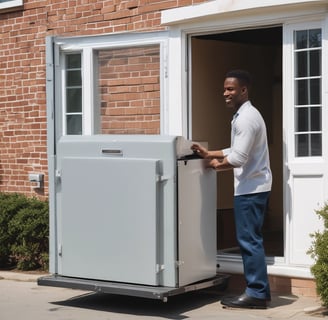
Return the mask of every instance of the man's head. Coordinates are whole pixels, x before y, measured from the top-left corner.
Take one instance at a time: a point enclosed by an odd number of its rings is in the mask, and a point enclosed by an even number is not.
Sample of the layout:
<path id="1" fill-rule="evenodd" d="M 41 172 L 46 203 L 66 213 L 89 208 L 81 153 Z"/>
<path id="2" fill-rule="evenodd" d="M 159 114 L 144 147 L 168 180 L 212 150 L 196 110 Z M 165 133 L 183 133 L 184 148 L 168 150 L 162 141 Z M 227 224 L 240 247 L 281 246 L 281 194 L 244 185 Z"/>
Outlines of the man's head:
<path id="1" fill-rule="evenodd" d="M 224 85 L 224 91 L 223 95 L 226 103 L 228 107 L 231 107 L 236 112 L 242 104 L 248 100 L 248 94 L 250 89 L 251 83 L 251 78 L 250 74 L 246 71 L 242 70 L 234 70 L 227 73 L 225 78 Z"/>

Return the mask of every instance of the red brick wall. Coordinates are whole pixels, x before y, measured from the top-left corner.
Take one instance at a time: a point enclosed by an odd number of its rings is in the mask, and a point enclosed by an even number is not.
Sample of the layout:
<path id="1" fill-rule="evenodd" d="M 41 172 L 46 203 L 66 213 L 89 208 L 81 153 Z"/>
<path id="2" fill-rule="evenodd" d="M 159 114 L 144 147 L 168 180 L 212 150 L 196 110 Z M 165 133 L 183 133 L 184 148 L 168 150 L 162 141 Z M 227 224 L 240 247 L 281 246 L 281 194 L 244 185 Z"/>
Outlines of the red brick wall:
<path id="1" fill-rule="evenodd" d="M 0 15 L 0 124 L 0 191 L 25 193 L 38 195 L 31 186 L 33 185 L 28 181 L 28 173 L 33 172 L 47 173 L 46 131 L 45 82 L 45 55 L 46 13 L 45 8 L 33 7 L 32 3 L 26 3 L 26 9 Z M 38 193 L 42 196 L 45 192 Z"/>
<path id="2" fill-rule="evenodd" d="M 0 192 L 18 192 L 43 197 L 47 197 L 48 191 L 46 137 L 45 48 L 45 36 L 50 35 L 70 36 L 102 34 L 129 31 L 151 31 L 164 29 L 160 24 L 161 10 L 200 3 L 206 0 L 85 0 L 24 0 L 24 7 L 10 12 L 0 12 L 0 159 Z M 28 180 L 28 176 L 30 172 L 45 173 L 45 179 L 44 188 L 40 190 L 34 189 Z M 151 130 L 158 133 L 159 115 L 154 115 L 152 122 L 157 124 Z M 159 96 L 155 89 L 153 94 Z M 158 109 L 158 101 L 154 107 Z"/>
<path id="3" fill-rule="evenodd" d="M 99 53 L 99 81 L 101 104 L 101 126 L 103 134 L 160 134 L 160 49 L 159 45 L 118 49 L 102 50 Z"/>

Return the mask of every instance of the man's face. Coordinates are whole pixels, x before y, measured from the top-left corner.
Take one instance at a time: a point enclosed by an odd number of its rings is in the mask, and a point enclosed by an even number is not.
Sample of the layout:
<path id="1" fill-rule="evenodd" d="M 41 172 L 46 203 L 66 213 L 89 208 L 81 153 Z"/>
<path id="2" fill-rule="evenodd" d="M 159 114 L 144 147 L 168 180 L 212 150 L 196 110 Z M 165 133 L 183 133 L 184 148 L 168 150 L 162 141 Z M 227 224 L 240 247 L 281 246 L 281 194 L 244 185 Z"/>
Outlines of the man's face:
<path id="1" fill-rule="evenodd" d="M 247 90 L 246 86 L 241 86 L 237 78 L 226 78 L 224 82 L 224 90 L 223 95 L 227 106 L 235 110 L 238 110 L 241 105 L 246 101 L 248 100 L 247 94 Z"/>

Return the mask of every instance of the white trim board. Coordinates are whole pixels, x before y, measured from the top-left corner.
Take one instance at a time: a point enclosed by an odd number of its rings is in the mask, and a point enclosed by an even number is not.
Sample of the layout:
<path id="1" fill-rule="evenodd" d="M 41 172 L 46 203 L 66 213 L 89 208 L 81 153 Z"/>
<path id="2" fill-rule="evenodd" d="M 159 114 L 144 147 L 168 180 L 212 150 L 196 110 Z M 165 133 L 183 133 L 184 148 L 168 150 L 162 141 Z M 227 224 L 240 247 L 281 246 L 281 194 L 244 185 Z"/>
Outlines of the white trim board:
<path id="1" fill-rule="evenodd" d="M 247 11 L 256 11 L 259 13 L 263 11 L 284 9 L 285 10 L 290 8 L 307 9 L 315 10 L 317 6 L 321 7 L 328 4 L 328 0 L 309 0 L 305 1 L 295 0 L 264 0 L 260 1 L 254 0 L 241 0 L 237 1 L 229 0 L 215 0 L 199 4 L 176 8 L 166 10 L 162 11 L 161 22 L 164 25 L 185 24 L 194 21 L 206 19 L 210 19 L 227 14 L 233 15 Z"/>

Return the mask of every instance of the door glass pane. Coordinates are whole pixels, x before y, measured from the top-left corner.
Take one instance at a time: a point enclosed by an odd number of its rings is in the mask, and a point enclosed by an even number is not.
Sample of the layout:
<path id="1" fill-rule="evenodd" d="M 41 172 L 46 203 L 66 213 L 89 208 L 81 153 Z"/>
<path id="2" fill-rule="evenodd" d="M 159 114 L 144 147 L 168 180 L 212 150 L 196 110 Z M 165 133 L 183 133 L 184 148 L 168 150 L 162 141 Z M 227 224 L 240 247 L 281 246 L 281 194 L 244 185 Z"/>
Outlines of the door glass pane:
<path id="1" fill-rule="evenodd" d="M 106 49 L 98 51 L 98 73 L 99 77 L 98 82 L 99 91 L 101 131 L 102 134 L 160 134 L 160 47 L 157 43 L 156 45 L 140 46 L 125 48 Z"/>

